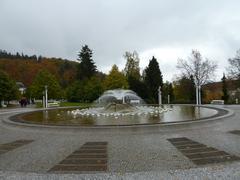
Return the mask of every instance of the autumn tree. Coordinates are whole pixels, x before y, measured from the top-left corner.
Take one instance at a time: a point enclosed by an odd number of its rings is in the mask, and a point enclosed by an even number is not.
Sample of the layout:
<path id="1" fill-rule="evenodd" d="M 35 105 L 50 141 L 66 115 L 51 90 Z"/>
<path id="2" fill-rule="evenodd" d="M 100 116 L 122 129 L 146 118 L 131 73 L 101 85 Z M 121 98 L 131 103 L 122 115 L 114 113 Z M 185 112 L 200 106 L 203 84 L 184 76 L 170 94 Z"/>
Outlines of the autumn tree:
<path id="1" fill-rule="evenodd" d="M 222 91 L 223 95 L 222 96 L 222 101 L 223 99 L 225 103 L 228 103 L 229 96 L 228 93 L 227 84 L 225 74 L 223 74 L 223 76 L 221 80 L 222 80 Z"/>
<path id="2" fill-rule="evenodd" d="M 217 64 L 214 62 L 206 58 L 203 58 L 199 51 L 197 50 L 192 50 L 192 52 L 190 58 L 189 56 L 187 60 L 181 59 L 178 60 L 177 68 L 181 70 L 182 71 L 182 75 L 186 77 L 190 77 L 191 75 L 194 77 L 196 90 L 196 98 L 197 104 L 201 104 L 201 86 L 205 84 L 214 74 L 215 71 L 217 67 Z"/>
<path id="3" fill-rule="evenodd" d="M 129 88 L 130 89 L 137 93 L 141 98 L 146 99 L 148 98 L 148 91 L 146 90 L 147 88 L 145 84 L 142 80 L 140 73 L 140 69 L 139 65 L 140 61 L 138 53 L 135 50 L 133 53 L 129 52 L 125 52 L 124 57 L 126 60 L 126 64 L 124 69 L 124 73 L 126 77 L 128 82 Z"/>
<path id="4" fill-rule="evenodd" d="M 17 88 L 16 82 L 9 77 L 8 74 L 2 71 L 0 71 L 0 102 L 1 102 L 5 100 L 5 101 L 9 101 L 15 99 L 17 99 L 19 95 L 18 86 Z M 1 103 L 0 105 L 1 107 Z"/>
<path id="5" fill-rule="evenodd" d="M 131 77 L 137 79 L 135 80 L 140 80 L 140 69 L 139 64 L 140 60 L 137 52 L 135 50 L 133 53 L 129 52 L 125 52 L 124 57 L 126 60 L 126 66 L 125 64 L 124 72 L 127 78 Z"/>
<path id="6" fill-rule="evenodd" d="M 32 96 L 35 98 L 41 99 L 43 95 L 44 89 L 45 91 L 45 86 L 49 87 L 48 88 L 48 98 L 51 99 L 57 99 L 61 98 L 62 92 L 61 93 L 61 88 L 58 82 L 54 76 L 52 74 L 45 70 L 41 70 L 36 76 L 33 82 L 33 83 L 30 88 Z"/>
<path id="7" fill-rule="evenodd" d="M 109 73 L 106 77 L 103 83 L 104 83 L 104 88 L 105 90 L 114 89 L 122 88 L 124 89 L 128 88 L 128 83 L 126 78 L 123 73 L 122 73 L 119 71 L 117 66 L 115 65 L 113 65 L 112 68 Z"/>
<path id="8" fill-rule="evenodd" d="M 148 88 L 149 93 L 150 97 L 150 101 L 153 103 L 157 103 L 158 101 L 158 91 L 159 85 L 163 90 L 163 81 L 162 74 L 160 70 L 159 65 L 156 58 L 153 56 L 151 60 L 150 59 L 149 64 L 145 70 L 145 74 L 144 81 L 146 85 Z"/>
<path id="9" fill-rule="evenodd" d="M 96 66 L 92 58 L 92 54 L 93 54 L 91 49 L 86 45 L 85 46 L 84 45 L 78 55 L 78 61 L 80 62 L 78 68 L 78 79 L 81 80 L 88 79 L 94 75 L 97 71 Z"/>

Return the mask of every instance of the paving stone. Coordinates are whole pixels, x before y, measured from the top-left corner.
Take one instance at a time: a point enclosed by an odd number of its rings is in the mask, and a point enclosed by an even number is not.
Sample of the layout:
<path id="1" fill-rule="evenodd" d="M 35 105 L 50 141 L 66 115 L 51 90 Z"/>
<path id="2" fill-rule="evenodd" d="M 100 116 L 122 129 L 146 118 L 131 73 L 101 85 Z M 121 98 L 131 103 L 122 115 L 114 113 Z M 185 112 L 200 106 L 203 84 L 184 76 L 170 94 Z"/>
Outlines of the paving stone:
<path id="1" fill-rule="evenodd" d="M 211 158 L 207 158 L 192 160 L 196 165 L 203 165 L 215 163 L 228 162 L 235 161 L 239 161 L 240 159 L 239 157 L 229 155 L 229 156 L 218 157 L 214 158 L 215 157 Z"/>
<path id="2" fill-rule="evenodd" d="M 77 172 L 81 173 L 79 172 L 90 171 L 105 171 L 107 170 L 107 166 L 105 165 L 91 165 L 93 166 L 87 165 L 56 165 L 58 166 L 54 166 L 51 170 L 52 171 L 56 171 L 67 172 L 71 173 L 72 172 Z"/>
<path id="3" fill-rule="evenodd" d="M 184 137 L 180 138 L 172 138 L 167 140 L 171 142 L 173 143 L 176 142 L 185 141 L 189 141 L 189 139 Z"/>
<path id="4" fill-rule="evenodd" d="M 236 135 L 240 135 L 240 130 L 232 130 L 234 131 L 229 131 L 229 133 L 236 134 Z"/>
<path id="5" fill-rule="evenodd" d="M 65 159 L 61 161 L 61 162 L 52 168 L 51 167 L 50 171 L 67 172 L 74 172 L 95 171 L 106 171 L 107 169 L 107 161 L 108 163 L 107 156 L 107 142 L 86 142 L 79 150 L 75 151 Z"/>
<path id="6" fill-rule="evenodd" d="M 85 163 L 85 165 L 92 164 L 107 164 L 107 159 L 66 159 L 62 161 L 61 160 L 60 164 L 80 164 L 84 165 Z"/>
<path id="7" fill-rule="evenodd" d="M 229 154 L 223 151 L 217 151 L 213 152 L 207 152 L 203 153 L 189 154 L 183 154 L 190 159 L 196 159 L 207 158 L 214 157 L 225 156 L 229 156 Z"/>
<path id="8" fill-rule="evenodd" d="M 70 155 L 66 158 L 71 159 L 78 159 L 79 158 L 80 159 L 85 158 L 90 159 L 94 158 L 94 159 L 98 158 L 99 159 L 106 159 L 107 158 L 107 154 L 72 154 Z"/>
<path id="9" fill-rule="evenodd" d="M 206 147 L 191 149 L 181 149 L 180 151 L 185 154 L 192 154 L 204 152 L 215 152 L 219 150 L 216 149 L 211 147 L 207 147 L 206 145 Z"/>
<path id="10" fill-rule="evenodd" d="M 99 146 L 82 146 L 81 149 L 104 149 L 105 151 L 106 147 L 107 146 L 101 146 L 103 145 Z"/>
<path id="11" fill-rule="evenodd" d="M 199 144 L 195 144 L 191 145 L 187 145 L 179 146 L 174 146 L 180 150 L 193 149 L 205 148 L 206 146 L 207 145 Z"/>
<path id="12" fill-rule="evenodd" d="M 107 145 L 109 143 L 105 142 L 88 142 L 83 145 L 95 145 L 93 146 L 98 145 Z"/>
<path id="13" fill-rule="evenodd" d="M 207 147 L 206 145 L 193 141 L 184 137 L 183 138 L 179 138 L 180 140 L 178 141 L 175 137 L 173 141 L 172 141 L 168 139 L 173 145 L 195 164 L 198 165 L 202 165 L 216 163 L 233 161 L 238 160 L 240 160 L 240 158 L 236 156 L 231 155 L 226 152 L 222 151 L 216 149 L 211 147 Z M 184 142 L 182 146 L 181 143 L 174 144 L 176 143 L 174 142 L 181 142 L 182 139 L 184 139 Z M 186 143 L 189 142 L 190 144 Z"/>
<path id="14" fill-rule="evenodd" d="M 10 151 L 22 146 L 30 143 L 34 141 L 32 140 L 19 140 L 9 143 L 1 144 L 0 147 L 0 154 L 2 154 Z"/>
<path id="15" fill-rule="evenodd" d="M 79 150 L 74 152 L 74 154 L 84 154 L 82 153 L 91 154 L 89 153 L 98 154 L 102 154 L 106 153 L 106 150 L 92 149 L 81 149 Z"/>
<path id="16" fill-rule="evenodd" d="M 179 146 L 186 145 L 199 144 L 199 143 L 192 141 L 181 141 L 177 142 L 171 143 L 175 145 L 173 146 Z"/>

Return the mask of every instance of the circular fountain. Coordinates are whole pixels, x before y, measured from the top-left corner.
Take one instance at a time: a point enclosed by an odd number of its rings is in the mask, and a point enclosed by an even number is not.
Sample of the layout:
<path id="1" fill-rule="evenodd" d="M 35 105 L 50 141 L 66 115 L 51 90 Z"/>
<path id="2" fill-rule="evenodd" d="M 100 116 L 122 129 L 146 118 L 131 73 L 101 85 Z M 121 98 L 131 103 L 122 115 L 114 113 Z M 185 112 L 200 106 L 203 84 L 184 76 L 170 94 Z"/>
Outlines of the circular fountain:
<path id="1" fill-rule="evenodd" d="M 14 121 L 27 123 L 34 124 L 49 125 L 74 126 L 115 126 L 144 125 L 155 124 L 176 123 L 190 121 L 196 121 L 210 118 L 217 117 L 221 115 L 227 114 L 227 112 L 221 111 L 219 109 L 211 107 L 204 107 L 189 105 L 165 105 L 161 106 L 157 105 L 149 105 L 145 104 L 143 100 L 134 92 L 130 90 L 117 89 L 113 90 L 109 90 L 105 92 L 97 99 L 92 107 L 81 109 L 83 108 L 64 108 L 50 109 L 18 115 L 11 118 Z"/>
<path id="2" fill-rule="evenodd" d="M 127 104 L 144 104 L 144 102 L 134 91 L 130 90 L 118 89 L 114 89 L 116 90 L 108 90 L 104 92 L 102 96 L 99 97 L 96 101 L 99 105 L 103 106 L 110 103 Z"/>
<path id="3" fill-rule="evenodd" d="M 114 90 L 109 90 L 107 91 L 95 101 L 95 107 L 84 109 L 78 109 L 70 111 L 68 111 L 68 113 L 73 115 L 75 117 L 73 118 L 84 116 L 88 116 L 107 117 L 111 116 L 115 118 L 116 120 L 118 117 L 125 116 L 138 116 L 150 114 L 159 114 L 171 109 L 167 108 L 158 107 L 150 106 L 144 106 L 144 102 L 136 93 L 131 90 L 116 89 Z"/>

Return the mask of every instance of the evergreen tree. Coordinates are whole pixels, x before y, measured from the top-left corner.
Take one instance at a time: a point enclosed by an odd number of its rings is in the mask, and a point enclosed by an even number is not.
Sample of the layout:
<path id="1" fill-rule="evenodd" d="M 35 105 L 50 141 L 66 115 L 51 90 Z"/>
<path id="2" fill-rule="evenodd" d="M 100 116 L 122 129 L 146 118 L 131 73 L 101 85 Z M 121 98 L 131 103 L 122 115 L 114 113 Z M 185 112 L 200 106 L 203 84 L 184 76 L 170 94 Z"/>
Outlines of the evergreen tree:
<path id="1" fill-rule="evenodd" d="M 91 78 L 95 73 L 96 75 L 97 70 L 94 62 L 92 58 L 92 51 L 86 44 L 85 47 L 84 45 L 78 55 L 78 59 L 80 62 L 78 68 L 78 79 L 81 80 L 87 79 Z"/>
<path id="2" fill-rule="evenodd" d="M 224 103 L 228 103 L 229 96 L 228 93 L 227 84 L 225 74 L 223 74 L 222 81 L 222 94 L 223 92 L 222 100 L 224 100 Z"/>
<path id="3" fill-rule="evenodd" d="M 148 88 L 144 82 L 135 78 L 131 76 L 129 77 L 128 78 L 129 89 L 130 89 L 137 93 L 137 95 L 141 97 L 143 100 L 148 101 L 149 96 L 149 92 Z"/>
<path id="4" fill-rule="evenodd" d="M 150 59 L 148 67 L 145 70 L 145 75 L 144 79 L 145 83 L 147 86 L 149 90 L 150 100 L 153 103 L 157 103 L 158 101 L 158 91 L 159 85 L 163 91 L 163 81 L 162 74 L 160 70 L 159 65 L 156 58 L 153 56 L 151 60 Z"/>

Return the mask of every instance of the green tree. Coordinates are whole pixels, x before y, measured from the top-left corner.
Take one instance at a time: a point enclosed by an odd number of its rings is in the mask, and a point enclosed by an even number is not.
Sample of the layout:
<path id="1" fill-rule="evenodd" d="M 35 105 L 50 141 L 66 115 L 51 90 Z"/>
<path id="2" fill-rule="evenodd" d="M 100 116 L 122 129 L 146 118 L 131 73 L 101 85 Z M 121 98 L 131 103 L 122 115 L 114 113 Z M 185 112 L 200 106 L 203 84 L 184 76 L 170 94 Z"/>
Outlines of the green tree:
<path id="1" fill-rule="evenodd" d="M 7 73 L 6 73 L 2 71 L 0 71 L 0 101 L 4 101 L 2 100 L 9 101 L 15 99 L 17 99 L 19 97 L 19 93 L 18 88 L 15 81 L 10 78 Z M 1 107 L 1 103 L 0 105 Z"/>
<path id="2" fill-rule="evenodd" d="M 194 103 L 195 101 L 195 85 L 194 81 L 193 76 L 190 76 L 190 78 L 184 76 L 174 82 L 174 88 L 175 102 L 180 103 Z"/>
<path id="3" fill-rule="evenodd" d="M 145 83 L 148 87 L 150 97 L 150 101 L 153 103 L 157 103 L 158 101 L 158 89 L 160 85 L 162 90 L 163 88 L 163 81 L 162 74 L 160 70 L 159 65 L 156 58 L 153 56 L 151 60 L 150 59 L 148 67 L 145 70 L 145 75 L 144 79 Z"/>
<path id="4" fill-rule="evenodd" d="M 170 99 L 170 103 L 174 102 L 175 95 L 174 97 L 174 95 L 172 83 L 171 83 L 167 81 L 168 82 L 164 83 L 163 88 L 163 93 L 162 91 L 163 95 L 163 101 L 164 103 L 168 103 L 168 95 Z"/>
<path id="5" fill-rule="evenodd" d="M 101 82 L 101 79 L 99 77 L 95 76 L 92 77 L 88 80 L 84 86 L 84 95 L 85 101 L 89 101 L 91 102 L 97 99 L 103 92 L 103 86 Z"/>
<path id="6" fill-rule="evenodd" d="M 124 89 L 128 88 L 128 83 L 126 78 L 123 73 L 122 73 L 119 71 L 117 66 L 115 65 L 113 65 L 111 70 L 107 76 L 106 77 L 104 81 L 104 88 L 105 90 L 114 89 L 122 88 Z"/>
<path id="7" fill-rule="evenodd" d="M 66 92 L 66 96 L 68 100 L 68 101 L 72 102 L 76 102 L 83 101 L 84 93 L 84 86 L 85 82 L 83 81 L 75 81 L 72 85 L 67 88 Z"/>
<path id="8" fill-rule="evenodd" d="M 131 76 L 128 79 L 129 89 L 130 89 L 137 93 L 143 100 L 148 101 L 149 95 L 149 93 L 148 88 L 144 82 L 135 78 Z"/>
<path id="9" fill-rule="evenodd" d="M 58 82 L 54 76 L 47 71 L 45 70 L 41 70 L 36 76 L 31 87 L 31 93 L 33 97 L 40 99 L 42 98 L 44 90 L 46 85 L 48 86 L 48 98 L 51 99 L 57 99 L 61 98 L 62 93 L 61 92 L 61 88 Z"/>
<path id="10" fill-rule="evenodd" d="M 78 79 L 81 80 L 88 79 L 94 75 L 96 74 L 97 70 L 94 62 L 92 58 L 92 51 L 86 44 L 85 47 L 84 45 L 78 55 L 78 59 L 80 62 L 78 68 Z"/>
<path id="11" fill-rule="evenodd" d="M 228 92 L 226 79 L 225 74 L 223 74 L 222 81 L 222 93 L 223 91 L 222 101 L 223 99 L 225 103 L 228 103 L 229 96 Z"/>

